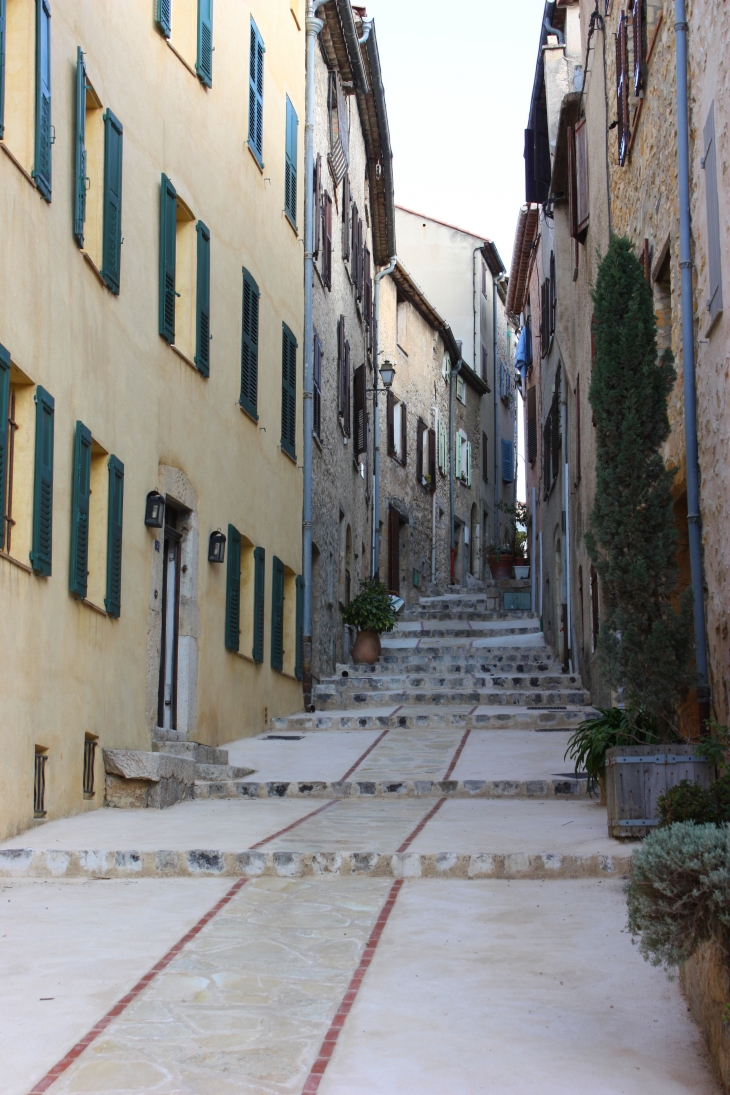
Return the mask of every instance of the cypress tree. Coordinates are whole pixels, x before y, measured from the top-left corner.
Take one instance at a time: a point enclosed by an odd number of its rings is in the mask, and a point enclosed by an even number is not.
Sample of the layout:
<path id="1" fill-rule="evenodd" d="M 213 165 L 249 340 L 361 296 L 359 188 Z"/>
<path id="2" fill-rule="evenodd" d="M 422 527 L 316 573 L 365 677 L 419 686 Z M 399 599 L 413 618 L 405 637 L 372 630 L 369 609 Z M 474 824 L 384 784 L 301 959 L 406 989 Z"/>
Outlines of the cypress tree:
<path id="1" fill-rule="evenodd" d="M 671 606 L 678 579 L 677 551 L 678 539 L 673 516 L 671 488 L 676 469 L 666 469 L 660 449 L 670 433 L 667 405 L 676 375 L 670 350 L 658 357 L 655 318 L 651 291 L 628 239 L 613 237 L 599 270 L 593 294 L 596 354 L 589 396 L 596 427 L 596 497 L 585 542 L 602 583 L 604 610 L 598 648 L 610 686 L 622 689 L 629 710 L 642 709 L 659 720 L 666 733 L 675 726 L 678 703 L 694 681 L 690 589 L 682 595 L 678 612 Z"/>

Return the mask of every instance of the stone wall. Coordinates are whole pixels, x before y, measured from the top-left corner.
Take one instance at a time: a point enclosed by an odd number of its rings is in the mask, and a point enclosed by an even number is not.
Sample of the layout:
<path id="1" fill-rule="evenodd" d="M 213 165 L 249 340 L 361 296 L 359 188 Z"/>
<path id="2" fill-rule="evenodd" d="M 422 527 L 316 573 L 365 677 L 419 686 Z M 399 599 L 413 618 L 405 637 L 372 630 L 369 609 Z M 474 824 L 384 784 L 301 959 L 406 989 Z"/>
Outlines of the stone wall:
<path id="1" fill-rule="evenodd" d="M 713 1067 L 721 1083 L 723 1092 L 730 1093 L 730 1017 L 727 1012 L 730 1001 L 730 970 L 727 964 L 727 956 L 717 941 L 711 940 L 701 946 L 680 970 L 680 983 L 693 1018 L 702 1032 Z"/>

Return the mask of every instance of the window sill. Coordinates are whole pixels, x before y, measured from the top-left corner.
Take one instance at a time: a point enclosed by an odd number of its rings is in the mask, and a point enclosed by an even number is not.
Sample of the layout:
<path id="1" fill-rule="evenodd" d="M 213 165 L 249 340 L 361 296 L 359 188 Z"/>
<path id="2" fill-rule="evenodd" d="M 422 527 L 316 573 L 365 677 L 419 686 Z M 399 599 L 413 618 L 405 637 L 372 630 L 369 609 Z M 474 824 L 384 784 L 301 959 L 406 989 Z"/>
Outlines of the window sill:
<path id="1" fill-rule="evenodd" d="M 251 421 L 256 424 L 258 424 L 259 420 L 258 414 L 254 414 L 243 405 L 239 401 L 238 405 L 241 412 Z"/>
<path id="2" fill-rule="evenodd" d="M 289 461 L 293 463 L 296 468 L 297 465 L 297 459 L 296 454 L 290 454 L 280 443 L 279 448 L 281 452 Z"/>
<path id="3" fill-rule="evenodd" d="M 299 678 L 294 675 L 282 670 L 275 670 L 280 676 L 298 683 L 301 683 Z"/>
<path id="4" fill-rule="evenodd" d="M 257 167 L 261 174 L 263 174 L 264 166 L 263 160 L 259 158 L 258 153 L 254 149 L 249 141 L 247 141 L 247 146 L 250 153 Z"/>
<path id="5" fill-rule="evenodd" d="M 32 176 L 22 165 L 16 157 L 7 146 L 4 141 L 0 140 L 0 147 L 5 153 L 18 170 L 32 187 L 35 191 L 38 189 Z"/>
<path id="6" fill-rule="evenodd" d="M 197 373 L 202 376 L 199 371 L 193 360 L 192 360 L 180 350 L 179 350 L 175 344 L 169 344 L 168 342 L 169 347 L 177 356 Z"/>
<path id="7" fill-rule="evenodd" d="M 169 39 L 165 38 L 165 42 L 168 47 L 189 73 L 199 82 L 197 74 L 195 70 L 183 57 Z"/>
<path id="8" fill-rule="evenodd" d="M 106 283 L 101 272 L 86 250 L 81 249 L 80 252 L 86 262 L 90 267 L 103 287 L 108 290 L 109 288 Z"/>
<path id="9" fill-rule="evenodd" d="M 33 573 L 32 567 L 22 562 L 11 555 L 4 551 L 0 550 L 0 558 L 7 560 L 8 562 L 22 570 L 32 575 Z"/>
<path id="10" fill-rule="evenodd" d="M 710 335 L 717 330 L 718 322 L 723 314 L 723 310 L 721 307 L 708 323 L 703 337 L 709 339 Z"/>
<path id="11" fill-rule="evenodd" d="M 292 218 L 287 210 L 284 210 L 285 219 L 294 233 L 296 238 L 298 239 L 298 230 L 296 224 Z"/>
<path id="12" fill-rule="evenodd" d="M 262 664 L 257 662 L 250 656 L 245 654 L 240 651 L 228 651 L 232 654 L 241 659 L 254 665 Z"/>
<path id="13" fill-rule="evenodd" d="M 318 448 L 320 452 L 323 452 L 323 447 L 321 439 L 317 435 L 316 433 L 312 432 L 312 437 L 314 442 Z"/>
<path id="14" fill-rule="evenodd" d="M 75 598 L 78 603 L 107 618 L 112 619 L 103 607 L 101 607 L 86 598 Z"/>

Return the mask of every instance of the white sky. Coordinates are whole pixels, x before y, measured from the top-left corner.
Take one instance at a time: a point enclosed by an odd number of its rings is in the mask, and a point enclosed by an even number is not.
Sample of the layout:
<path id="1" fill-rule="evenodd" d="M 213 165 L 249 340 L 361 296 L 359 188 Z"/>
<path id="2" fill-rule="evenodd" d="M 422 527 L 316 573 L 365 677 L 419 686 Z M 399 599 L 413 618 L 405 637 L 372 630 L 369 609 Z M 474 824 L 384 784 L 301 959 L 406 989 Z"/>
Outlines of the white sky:
<path id="1" fill-rule="evenodd" d="M 544 0 L 394 0 L 363 0 L 369 16 L 375 17 L 393 151 L 396 202 L 494 240 L 508 271 L 518 210 L 524 199 L 523 143 L 538 47 Z"/>

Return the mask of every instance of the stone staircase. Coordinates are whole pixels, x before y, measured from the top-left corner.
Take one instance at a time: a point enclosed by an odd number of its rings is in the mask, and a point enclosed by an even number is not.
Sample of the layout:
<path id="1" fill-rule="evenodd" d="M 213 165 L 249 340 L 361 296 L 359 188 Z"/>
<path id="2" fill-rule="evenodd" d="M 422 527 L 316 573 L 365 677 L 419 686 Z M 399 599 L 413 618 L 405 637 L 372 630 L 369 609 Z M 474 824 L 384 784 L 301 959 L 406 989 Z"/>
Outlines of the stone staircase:
<path id="1" fill-rule="evenodd" d="M 183 740 L 168 740 L 180 736 L 159 729 L 152 742 L 152 750 L 104 750 L 105 776 L 105 805 L 119 808 L 164 808 L 193 797 L 195 781 L 226 781 L 240 780 L 252 774 L 252 769 L 228 765 L 228 750 Z"/>

